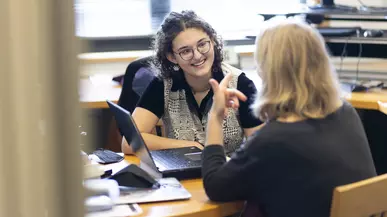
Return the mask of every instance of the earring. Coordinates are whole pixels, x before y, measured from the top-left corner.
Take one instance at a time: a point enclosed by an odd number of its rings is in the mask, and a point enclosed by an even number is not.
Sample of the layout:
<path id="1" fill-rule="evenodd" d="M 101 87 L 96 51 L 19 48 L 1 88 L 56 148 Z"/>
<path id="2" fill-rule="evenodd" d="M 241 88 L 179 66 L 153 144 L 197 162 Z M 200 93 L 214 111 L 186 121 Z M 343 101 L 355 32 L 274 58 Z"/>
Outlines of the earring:
<path id="1" fill-rule="evenodd" d="M 174 71 L 179 71 L 179 69 L 180 69 L 178 65 L 174 65 L 173 68 Z"/>

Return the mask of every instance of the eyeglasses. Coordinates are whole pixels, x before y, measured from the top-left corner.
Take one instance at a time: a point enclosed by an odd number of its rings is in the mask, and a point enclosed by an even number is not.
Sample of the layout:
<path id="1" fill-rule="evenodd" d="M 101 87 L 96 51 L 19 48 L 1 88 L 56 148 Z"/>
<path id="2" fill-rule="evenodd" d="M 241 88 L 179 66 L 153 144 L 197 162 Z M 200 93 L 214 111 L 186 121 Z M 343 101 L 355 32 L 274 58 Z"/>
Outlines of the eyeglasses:
<path id="1" fill-rule="evenodd" d="M 175 52 L 173 53 L 179 54 L 179 55 L 183 60 L 188 61 L 193 59 L 194 55 L 194 48 L 186 48 L 181 51 L 177 53 Z M 207 41 L 203 41 L 198 43 L 196 47 L 197 51 L 202 54 L 205 54 L 209 52 L 211 47 L 211 41 L 209 40 Z"/>

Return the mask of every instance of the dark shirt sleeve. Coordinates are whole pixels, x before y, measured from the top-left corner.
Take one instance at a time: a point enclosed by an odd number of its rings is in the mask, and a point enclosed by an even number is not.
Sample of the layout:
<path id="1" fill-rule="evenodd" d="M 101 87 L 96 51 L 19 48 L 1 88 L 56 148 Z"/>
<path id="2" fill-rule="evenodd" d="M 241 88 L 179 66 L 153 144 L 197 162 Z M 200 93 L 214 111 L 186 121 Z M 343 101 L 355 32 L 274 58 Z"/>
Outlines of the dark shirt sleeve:
<path id="1" fill-rule="evenodd" d="M 235 152 L 226 164 L 226 160 L 223 146 L 219 145 L 210 145 L 205 147 L 202 154 L 202 174 L 204 187 L 207 195 L 211 200 L 216 201 L 223 202 L 237 200 L 246 200 L 252 197 L 254 193 L 254 186 L 258 186 L 251 173 L 257 171 L 259 163 L 259 157 L 255 156 L 246 149 L 249 141 Z M 253 153 L 257 153 L 254 150 Z"/>
<path id="2" fill-rule="evenodd" d="M 136 107 L 140 107 L 148 110 L 154 114 L 159 118 L 163 117 L 164 109 L 164 85 L 162 80 L 156 77 L 151 82 L 141 97 Z"/>
<path id="3" fill-rule="evenodd" d="M 240 120 L 242 128 L 250 128 L 255 127 L 263 123 L 257 118 L 253 115 L 252 110 L 250 107 L 253 103 L 255 99 L 255 95 L 257 92 L 257 90 L 253 82 L 243 73 L 238 77 L 238 81 L 237 88 L 239 90 L 247 96 L 247 101 L 245 102 L 240 102 L 239 112 Z"/>

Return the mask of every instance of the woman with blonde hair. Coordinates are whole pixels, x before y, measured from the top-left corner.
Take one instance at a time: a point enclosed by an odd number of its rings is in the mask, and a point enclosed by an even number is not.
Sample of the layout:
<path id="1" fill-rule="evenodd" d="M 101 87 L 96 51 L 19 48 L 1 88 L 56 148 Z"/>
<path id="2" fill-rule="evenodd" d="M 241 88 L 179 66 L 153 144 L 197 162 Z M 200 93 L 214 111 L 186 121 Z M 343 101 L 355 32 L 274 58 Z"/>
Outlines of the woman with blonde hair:
<path id="1" fill-rule="evenodd" d="M 244 215 L 249 216 L 256 216 L 258 206 L 264 216 L 329 217 L 332 194 L 335 187 L 375 176 L 376 173 L 365 133 L 361 122 L 354 108 L 340 97 L 340 89 L 336 75 L 322 37 L 314 28 L 298 20 L 290 19 L 283 21 L 268 21 L 267 25 L 257 38 L 256 45 L 256 61 L 259 69 L 258 73 L 262 80 L 262 85 L 255 100 L 253 107 L 254 112 L 265 124 L 251 136 L 243 146 L 233 154 L 231 160 L 226 162 L 223 146 L 222 120 L 227 111 L 238 107 L 240 101 L 244 101 L 248 98 L 237 90 L 228 88 L 229 75 L 219 84 L 214 80 L 209 80 L 215 94 L 208 120 L 206 145 L 202 158 L 202 172 L 205 190 L 210 199 L 217 201 L 248 200 Z"/>

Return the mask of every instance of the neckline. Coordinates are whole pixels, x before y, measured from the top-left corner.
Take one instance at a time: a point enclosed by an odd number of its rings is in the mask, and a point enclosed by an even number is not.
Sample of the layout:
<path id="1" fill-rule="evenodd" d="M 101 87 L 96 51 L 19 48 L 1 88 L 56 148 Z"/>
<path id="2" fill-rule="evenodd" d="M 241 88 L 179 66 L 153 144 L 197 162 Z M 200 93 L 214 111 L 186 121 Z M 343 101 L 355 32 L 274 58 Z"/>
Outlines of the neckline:
<path id="1" fill-rule="evenodd" d="M 191 87 L 192 94 L 195 95 L 199 93 L 203 93 L 208 94 L 209 90 L 210 92 L 211 87 L 207 88 L 206 90 L 198 92 L 194 91 Z"/>
<path id="2" fill-rule="evenodd" d="M 343 109 L 345 105 L 345 102 L 342 102 L 342 103 L 336 110 L 322 118 L 306 118 L 302 120 L 294 122 L 283 122 L 279 121 L 276 119 L 271 120 L 271 121 L 277 123 L 286 125 L 285 124 L 291 125 L 292 124 L 299 124 L 307 122 L 313 120 L 324 120 L 334 115 L 335 115 Z"/>

